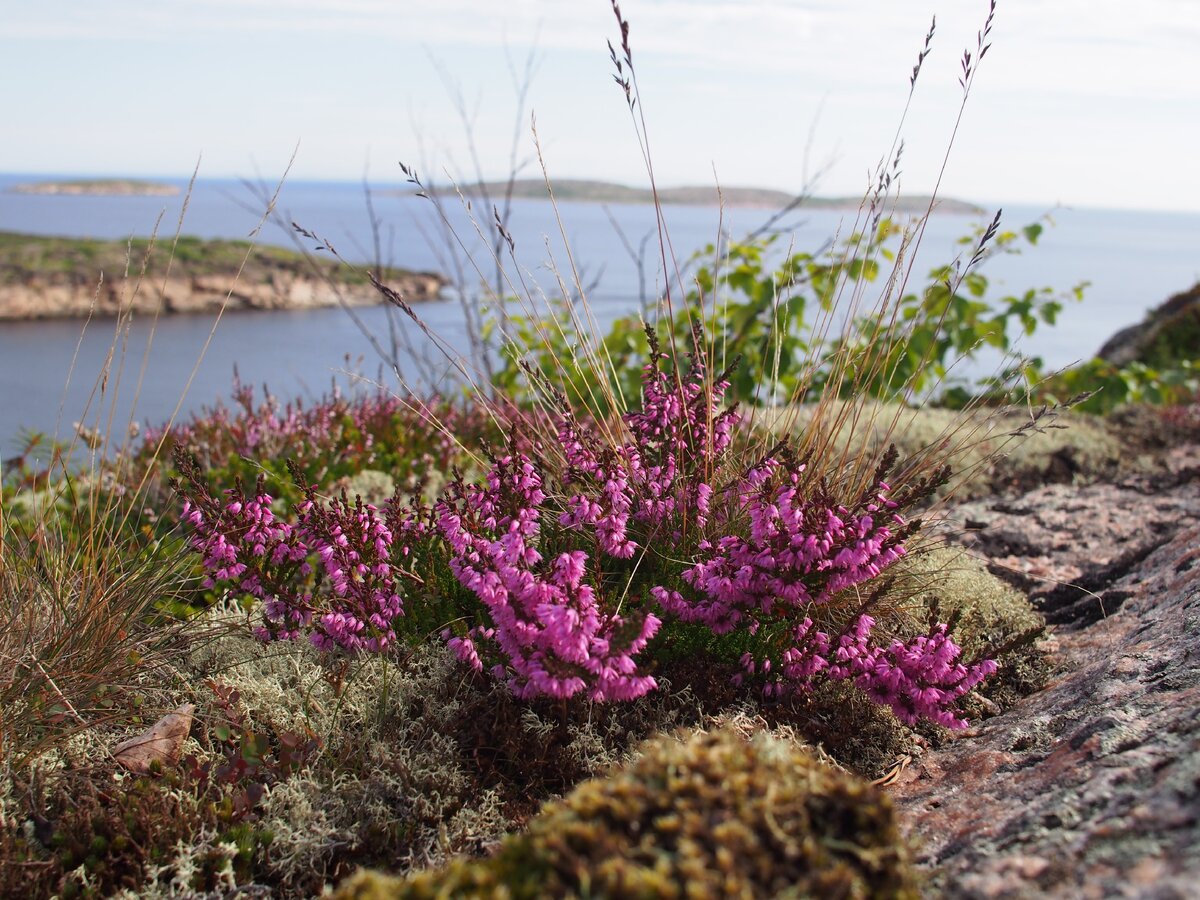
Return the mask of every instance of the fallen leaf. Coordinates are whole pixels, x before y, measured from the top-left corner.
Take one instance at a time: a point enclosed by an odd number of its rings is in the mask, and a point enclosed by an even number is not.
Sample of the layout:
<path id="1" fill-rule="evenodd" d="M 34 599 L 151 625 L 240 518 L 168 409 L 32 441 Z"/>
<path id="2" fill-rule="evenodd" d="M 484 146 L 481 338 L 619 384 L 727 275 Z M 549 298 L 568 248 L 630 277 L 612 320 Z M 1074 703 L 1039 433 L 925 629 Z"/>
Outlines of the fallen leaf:
<path id="1" fill-rule="evenodd" d="M 190 731 L 195 706 L 191 704 L 185 704 L 160 719 L 140 735 L 122 742 L 113 748 L 112 757 L 120 765 L 137 774 L 149 774 L 153 763 L 158 762 L 162 768 L 176 765 L 181 758 L 182 746 Z"/>

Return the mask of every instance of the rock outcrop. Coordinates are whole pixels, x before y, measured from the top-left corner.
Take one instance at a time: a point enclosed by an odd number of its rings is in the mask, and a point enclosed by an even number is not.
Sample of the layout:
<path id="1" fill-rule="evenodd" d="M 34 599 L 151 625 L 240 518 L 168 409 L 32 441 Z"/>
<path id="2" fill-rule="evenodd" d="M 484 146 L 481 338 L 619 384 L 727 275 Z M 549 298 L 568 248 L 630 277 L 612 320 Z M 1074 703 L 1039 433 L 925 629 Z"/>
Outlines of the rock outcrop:
<path id="1" fill-rule="evenodd" d="M 1139 362 L 1158 368 L 1181 359 L 1192 359 L 1200 356 L 1200 282 L 1189 290 L 1176 294 L 1147 314 L 1144 321 L 1121 330 L 1108 340 L 1098 352 L 1097 356 L 1119 367 Z"/>
<path id="2" fill-rule="evenodd" d="M 1200 883 L 1200 447 L 1191 444 L 1170 451 L 1157 478 L 1071 488 L 1060 485 L 1041 487 L 1017 499 L 968 504 L 957 512 L 966 543 L 989 558 L 993 570 L 1026 587 L 1054 627 L 1048 643 L 1056 673 L 1046 688 L 925 755 L 902 774 L 892 790 L 908 830 L 920 843 L 918 860 L 928 872 L 934 893 L 966 898 L 1139 896 L 1159 898 L 1196 897 Z"/>
<path id="3" fill-rule="evenodd" d="M 84 285 L 46 281 L 0 286 L 0 320 L 13 320 L 82 317 L 87 315 L 112 316 L 131 308 L 136 313 L 211 313 L 220 309 L 293 310 L 332 307 L 344 302 L 353 306 L 377 305 L 383 301 L 380 295 L 371 285 L 332 285 L 321 279 L 283 273 L 266 280 L 255 281 L 220 275 L 145 280 L 139 285 L 128 279 Z M 436 299 L 444 283 L 439 276 L 427 272 L 403 275 L 392 285 L 401 295 L 414 302 Z"/>
<path id="4" fill-rule="evenodd" d="M 137 314 L 166 313 L 211 313 L 221 309 L 298 310 L 322 307 L 376 305 L 385 301 L 364 272 L 339 262 L 268 245 L 253 245 L 248 242 L 182 236 L 171 240 L 136 238 L 127 241 L 63 238 L 0 232 L 0 320 L 14 320 L 116 315 L 130 310 Z M 447 282 L 438 274 L 383 267 L 374 273 L 408 302 L 435 300 Z"/>

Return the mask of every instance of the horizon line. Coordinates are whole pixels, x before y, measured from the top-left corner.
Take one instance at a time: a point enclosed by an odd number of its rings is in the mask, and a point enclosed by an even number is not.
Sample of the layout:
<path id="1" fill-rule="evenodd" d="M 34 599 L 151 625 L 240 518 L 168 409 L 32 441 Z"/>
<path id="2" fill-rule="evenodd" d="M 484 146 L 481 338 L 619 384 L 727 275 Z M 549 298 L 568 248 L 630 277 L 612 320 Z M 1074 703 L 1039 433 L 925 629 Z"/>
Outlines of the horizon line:
<path id="1" fill-rule="evenodd" d="M 938 199 L 973 205 L 983 210 L 995 210 L 1010 206 L 1043 208 L 1048 214 L 1056 211 L 1088 210 L 1102 212 L 1146 212 L 1200 217 L 1200 208 L 1191 208 L 1152 206 L 1104 205 L 1023 199 L 987 202 L 963 197 L 939 194 Z M 69 180 L 73 179 L 159 181 L 186 184 L 194 177 L 189 174 L 142 174 L 80 171 L 66 172 L 2 169 L 0 178 L 18 177 L 51 180 Z M 390 187 L 403 187 L 411 183 L 402 178 L 396 180 L 330 175 L 326 176 L 300 175 L 279 179 L 254 178 L 243 174 L 208 174 L 195 176 L 196 182 L 227 181 L 258 183 L 313 183 L 361 186 L 365 180 L 369 184 Z M 802 192 L 792 192 L 787 188 L 745 184 L 710 184 L 691 182 L 658 185 L 660 190 L 694 189 L 711 187 L 715 190 L 753 190 L 776 191 L 793 197 L 802 196 Z M 558 176 L 550 182 L 592 182 L 637 190 L 650 189 L 625 182 L 592 176 Z M 845 201 L 867 196 L 867 192 L 847 193 L 812 193 L 806 195 L 818 200 L 836 200 Z M 896 196 L 912 198 L 927 198 L 933 195 L 928 191 L 906 191 Z M 476 185 L 479 181 L 472 179 L 467 181 L 445 181 L 445 185 Z M 507 181 L 506 177 L 484 179 L 489 184 Z M 515 179 L 517 182 L 540 181 L 536 176 Z M 562 202 L 604 202 L 563 200 Z"/>

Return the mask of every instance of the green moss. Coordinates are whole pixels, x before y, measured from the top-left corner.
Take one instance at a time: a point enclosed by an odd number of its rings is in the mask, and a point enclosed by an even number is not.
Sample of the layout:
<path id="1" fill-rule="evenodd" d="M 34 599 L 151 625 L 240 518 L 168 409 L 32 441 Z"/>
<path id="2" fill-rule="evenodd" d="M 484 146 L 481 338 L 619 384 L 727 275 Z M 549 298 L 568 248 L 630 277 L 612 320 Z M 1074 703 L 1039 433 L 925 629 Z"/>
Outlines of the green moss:
<path id="1" fill-rule="evenodd" d="M 912 604 L 928 619 L 953 623 L 953 633 L 967 660 L 990 656 L 997 659 L 999 670 L 978 689 L 978 693 L 1004 708 L 1044 685 L 1050 669 L 1045 656 L 1034 644 L 1046 624 L 1026 597 L 991 574 L 983 563 L 957 547 L 940 546 L 925 549 L 912 554 L 897 566 L 897 572 Z"/>
<path id="2" fill-rule="evenodd" d="M 1145 442 L 1134 441 L 1120 423 L 1089 415 L 1060 410 L 1053 420 L 1044 419 L 1026 433 L 1016 434 L 1029 420 L 1028 413 L 982 409 L 971 413 L 935 407 L 915 409 L 885 404 L 865 404 L 863 412 L 854 422 L 845 422 L 833 437 L 835 447 L 846 449 L 851 457 L 861 449 L 878 448 L 894 442 L 900 452 L 901 468 L 905 459 L 934 450 L 946 442 L 958 448 L 945 457 L 953 473 L 948 489 L 961 499 L 1055 482 L 1088 483 L 1122 473 L 1151 470 L 1155 463 L 1149 454 L 1138 452 Z M 759 413 L 761 424 L 777 433 L 800 434 L 813 421 L 814 407 L 806 406 Z"/>
<path id="3" fill-rule="evenodd" d="M 636 763 L 606 779 L 585 781 L 560 802 L 548 804 L 521 834 L 507 838 L 491 859 L 454 861 L 444 869 L 419 873 L 404 881 L 364 872 L 341 886 L 336 898 L 531 897 L 917 897 L 915 883 L 890 800 L 866 782 L 821 764 L 789 742 L 761 733 L 749 741 L 729 728 L 686 738 L 663 737 L 650 744 Z"/>

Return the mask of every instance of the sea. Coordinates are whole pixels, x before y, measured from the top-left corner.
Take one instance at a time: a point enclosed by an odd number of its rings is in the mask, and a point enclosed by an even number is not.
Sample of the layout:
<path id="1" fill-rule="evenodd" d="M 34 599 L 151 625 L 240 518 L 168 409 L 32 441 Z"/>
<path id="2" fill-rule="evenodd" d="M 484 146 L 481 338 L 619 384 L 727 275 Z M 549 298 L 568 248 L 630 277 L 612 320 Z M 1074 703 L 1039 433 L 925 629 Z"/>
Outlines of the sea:
<path id="1" fill-rule="evenodd" d="M 404 383 L 419 390 L 457 391 L 471 346 L 466 314 L 457 297 L 419 305 L 417 312 L 442 349 L 437 351 L 421 328 L 381 307 L 295 311 L 236 311 L 220 317 L 200 314 L 138 319 L 122 334 L 112 320 L 0 322 L 0 459 L 13 457 L 32 432 L 69 438 L 77 421 L 110 433 L 182 419 L 229 397 L 235 371 L 244 384 L 264 385 L 281 399 L 318 397 L 336 383 L 346 386 L 363 377 L 397 387 L 397 375 L 384 365 L 370 337 L 391 356 L 393 327 L 403 329 L 398 360 Z M 440 208 L 400 186 L 335 182 L 289 181 L 279 185 L 215 179 L 178 180 L 179 196 L 83 196 L 23 194 L 9 189 L 19 183 L 70 176 L 0 175 L 0 230 L 34 234 L 115 239 L 156 234 L 166 242 L 177 232 L 208 238 L 239 238 L 314 251 L 327 240 L 350 264 L 375 263 L 446 273 L 460 283 L 496 282 L 494 209 L 446 198 Z M 1141 320 L 1147 310 L 1200 280 L 1200 214 L 1049 207 L 1004 207 L 1001 227 L 1011 229 L 1050 220 L 1036 247 L 991 257 L 981 270 L 991 281 L 991 298 L 1048 287 L 1064 291 L 1088 281 L 1082 303 L 1069 303 L 1054 328 L 1042 327 L 1018 346 L 1056 368 L 1091 357 L 1113 332 Z M 666 285 L 654 209 L 648 205 L 516 200 L 507 219 L 513 259 L 503 245 L 507 290 L 538 302 L 584 291 L 596 330 L 652 300 Z M 686 284 L 688 260 L 724 235 L 735 239 L 762 227 L 772 212 L 766 209 L 668 206 L 662 210 L 670 249 L 666 270 L 676 285 L 676 263 Z M 958 240 L 997 211 L 980 214 L 936 213 L 930 218 L 913 265 L 913 287 L 927 270 L 965 252 Z M 854 211 L 805 210 L 784 219 L 775 247 L 816 252 L 854 229 Z M 975 374 L 1000 362 L 993 358 L 964 369 Z M 293 223 L 319 238 L 303 237 Z"/>

